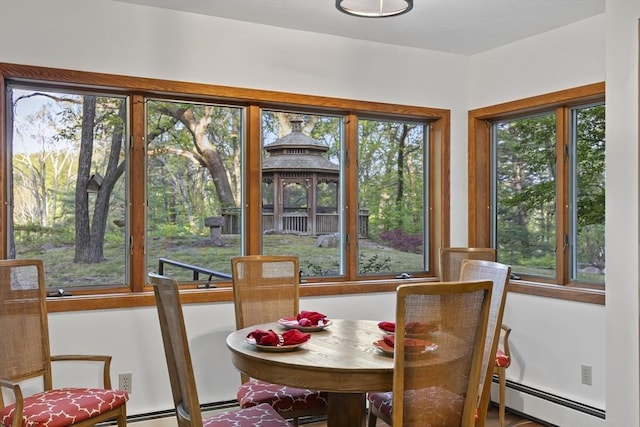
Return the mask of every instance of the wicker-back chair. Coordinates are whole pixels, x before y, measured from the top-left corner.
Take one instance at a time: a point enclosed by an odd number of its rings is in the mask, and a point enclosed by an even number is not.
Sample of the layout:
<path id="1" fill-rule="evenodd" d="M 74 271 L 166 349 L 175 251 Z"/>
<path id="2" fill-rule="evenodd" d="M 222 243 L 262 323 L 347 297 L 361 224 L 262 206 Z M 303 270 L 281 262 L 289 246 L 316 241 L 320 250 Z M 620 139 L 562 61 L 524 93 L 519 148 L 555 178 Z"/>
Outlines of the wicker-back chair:
<path id="1" fill-rule="evenodd" d="M 237 329 L 268 322 L 275 322 L 284 317 L 295 316 L 299 313 L 299 259 L 294 256 L 256 255 L 231 258 L 236 325 Z M 293 420 L 294 426 L 298 426 L 298 419 L 303 416 L 317 416 L 326 414 L 327 402 L 327 394 L 320 391 L 290 387 L 252 379 L 241 373 L 242 383 L 237 394 L 241 407 L 246 408 L 262 403 L 269 403 L 284 417 Z"/>
<path id="2" fill-rule="evenodd" d="M 179 427 L 239 426 L 252 427 L 284 427 L 291 426 L 269 405 L 259 405 L 248 409 L 219 413 L 203 419 L 200 407 L 192 365 L 189 346 L 177 282 L 173 279 L 149 272 L 149 279 L 154 289 L 154 293 L 170 380 L 177 420 Z"/>
<path id="3" fill-rule="evenodd" d="M 455 281 L 459 281 L 462 261 L 465 259 L 472 259 L 490 261 L 496 261 L 496 250 L 493 248 L 456 247 L 455 247 L 440 248 L 439 264 L 440 262 L 440 280 L 444 282 Z"/>
<path id="4" fill-rule="evenodd" d="M 0 425 L 14 427 L 24 426 L 88 426 L 107 421 L 116 420 L 119 427 L 126 427 L 126 403 L 129 395 L 124 391 L 111 389 L 110 367 L 111 355 L 69 355 L 51 356 L 46 304 L 45 276 L 43 262 L 36 259 L 0 260 L 0 345 L 2 349 L 0 355 Z M 52 362 L 96 363 L 100 366 L 102 376 L 100 388 L 78 387 L 53 388 Z M 31 395 L 23 393 L 30 387 L 21 387 L 22 382 L 39 377 L 42 379 L 42 391 Z M 5 405 L 2 391 L 12 397 L 13 403 Z"/>
<path id="5" fill-rule="evenodd" d="M 495 262 L 466 259 L 461 261 L 460 280 L 464 281 L 475 280 L 491 280 L 493 284 L 488 330 L 484 347 L 481 383 L 478 394 L 479 398 L 478 409 L 478 426 L 481 427 L 485 425 L 487 412 L 490 399 L 491 384 L 495 366 L 498 362 L 496 356 L 501 334 L 502 322 L 507 293 L 507 287 L 510 275 L 510 266 Z M 501 423 L 504 423 L 504 399 L 501 399 L 500 406 Z"/>
<path id="6" fill-rule="evenodd" d="M 460 277 L 461 266 L 464 259 L 470 259 L 490 261 L 496 261 L 496 252 L 494 248 L 456 247 L 449 247 L 440 249 L 440 280 L 445 281 L 458 280 Z M 511 359 L 509 349 L 509 336 L 511 329 L 505 325 L 501 325 L 501 331 L 495 358 L 493 373 L 497 374 L 499 379 L 499 416 L 500 426 L 504 427 L 505 423 L 506 372 L 506 368 L 510 365 Z M 495 293 L 499 289 L 494 289 Z M 483 420 L 478 424 L 483 424 Z M 490 383 L 487 387 L 490 389 Z"/>
<path id="7" fill-rule="evenodd" d="M 443 426 L 456 426 L 469 427 L 474 426 L 483 349 L 487 328 L 492 285 L 491 281 L 431 283 L 399 286 L 397 290 L 395 341 L 394 352 L 394 379 L 392 392 L 369 394 L 370 410 L 369 426 L 374 426 L 378 418 L 391 425 L 404 427 Z M 440 329 L 419 336 L 407 334 L 405 326 L 417 323 L 437 324 Z"/>

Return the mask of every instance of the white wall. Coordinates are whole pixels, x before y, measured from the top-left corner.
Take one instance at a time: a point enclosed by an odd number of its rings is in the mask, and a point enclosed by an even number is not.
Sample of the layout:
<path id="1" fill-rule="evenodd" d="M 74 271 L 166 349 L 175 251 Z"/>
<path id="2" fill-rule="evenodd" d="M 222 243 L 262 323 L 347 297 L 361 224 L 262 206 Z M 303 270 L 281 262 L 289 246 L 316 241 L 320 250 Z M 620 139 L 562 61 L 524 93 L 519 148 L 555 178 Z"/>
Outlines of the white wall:
<path id="1" fill-rule="evenodd" d="M 509 379 L 600 408 L 607 407 L 607 423 L 510 391 L 508 405 L 562 426 L 597 426 L 624 427 L 638 424 L 638 367 L 637 146 L 638 111 L 637 33 L 638 1 L 608 0 L 606 14 L 470 58 L 346 39 L 105 1 L 23 0 L 19 2 L 0 0 L 0 61 L 7 62 L 329 96 L 451 109 L 452 113 L 452 217 L 451 244 L 467 244 L 466 122 L 469 109 L 604 80 L 607 69 L 608 160 L 607 250 L 609 258 L 607 307 L 514 294 L 508 296 L 506 320 L 513 328 L 514 365 L 507 371 Z M 52 352 L 106 352 L 114 355 L 113 372 L 133 372 L 133 387 L 128 413 L 134 414 L 171 408 L 171 399 L 154 308 L 51 314 Z M 223 303 L 185 306 L 201 400 L 207 402 L 234 398 L 239 375 L 231 367 L 223 339 L 233 327 L 232 306 Z M 322 311 L 334 318 L 393 318 L 392 294 L 306 299 L 302 307 Z M 580 385 L 581 363 L 593 365 L 593 386 Z M 384 85 L 378 81 L 381 75 L 386 76 Z"/>
<path id="2" fill-rule="evenodd" d="M 638 297 L 639 274 L 638 269 L 638 218 L 638 196 L 639 90 L 639 37 L 640 1 L 608 0 L 606 5 L 607 15 L 607 54 L 606 58 L 607 92 L 606 132 L 607 142 L 606 156 L 607 160 L 606 248 L 607 256 L 607 306 L 606 315 L 607 337 L 605 344 L 607 349 L 607 387 L 606 392 L 607 426 L 640 426 L 639 403 L 639 339 L 638 320 L 639 316 Z"/>
<path id="3" fill-rule="evenodd" d="M 86 353 L 113 354 L 112 371 L 117 382 L 117 373 L 133 373 L 131 396 L 127 407 L 129 415 L 171 409 L 172 404 L 170 387 L 155 307 L 125 310 L 110 310 L 86 312 L 56 313 L 50 315 L 50 322 L 52 354 Z M 225 345 L 226 336 L 235 329 L 235 320 L 231 303 L 184 305 L 185 322 L 190 338 L 190 344 L 200 401 L 206 403 L 235 399 L 237 389 L 240 384 L 240 376 L 230 362 L 230 354 Z M 395 315 L 395 295 L 390 293 L 361 296 L 321 297 L 301 300 L 301 309 L 331 313 L 331 317 L 349 319 L 393 320 Z M 57 370 L 56 385 L 70 385 L 65 381 L 75 376 L 63 366 Z"/>
<path id="4" fill-rule="evenodd" d="M 640 2 L 628 0 L 607 0 L 606 14 L 499 49 L 472 57 L 471 61 L 470 106 L 474 108 L 604 80 L 606 75 L 607 119 L 607 204 L 606 208 L 607 300 L 606 307 L 555 301 L 523 295 L 509 295 L 505 322 L 517 326 L 513 344 L 526 356 L 507 371 L 509 379 L 536 387 L 606 410 L 606 421 L 599 422 L 510 391 L 508 398 L 510 406 L 517 407 L 520 403 L 524 412 L 544 414 L 542 418 L 563 426 L 605 425 L 612 427 L 640 426 L 639 404 L 638 257 L 638 49 Z M 590 387 L 579 385 L 579 367 L 581 363 L 592 364 L 594 371 L 594 384 Z M 535 346 L 544 341 L 547 345 L 545 354 L 536 354 Z"/>
<path id="5" fill-rule="evenodd" d="M 468 57 L 381 44 L 196 15 L 102 0 L 32 0 L 12 1 L 0 0 L 0 61 L 80 70 L 187 81 L 354 99 L 451 109 L 452 223 L 465 224 L 451 229 L 452 244 L 466 244 L 466 139 L 466 117 Z"/>
<path id="6" fill-rule="evenodd" d="M 470 85 L 470 109 L 478 108 L 584 85 L 605 80 L 605 15 L 600 15 L 533 37 L 476 55 L 471 58 Z"/>
<path id="7" fill-rule="evenodd" d="M 466 139 L 467 57 L 359 41 L 195 15 L 101 0 L 0 1 L 0 61 L 14 63 L 252 88 L 451 109 L 452 113 L 453 175 L 466 174 Z M 168 379 L 154 308 L 52 314 L 50 322 L 52 349 L 54 353 L 85 352 L 113 354 L 113 373 L 131 372 L 133 391 L 128 408 L 130 415 L 172 407 Z M 230 365 L 223 338 L 234 328 L 231 304 L 211 304 L 185 307 L 201 401 L 212 402 L 235 397 L 239 376 Z M 306 308 L 323 311 L 333 318 L 393 318 L 393 299 L 387 294 L 366 296 L 322 298 L 301 302 Z M 466 227 L 454 227 L 458 243 L 466 242 Z M 452 212 L 466 212 L 465 198 L 452 206 Z M 466 179 L 457 179 L 465 188 L 452 187 L 452 194 L 466 194 Z M 453 221 L 466 225 L 465 218 Z"/>
<path id="8" fill-rule="evenodd" d="M 606 378 L 607 371 L 605 337 L 606 314 L 604 306 L 558 300 L 521 294 L 508 294 L 504 323 L 513 328 L 510 342 L 514 358 L 512 366 L 507 370 L 507 379 L 562 397 L 582 403 L 605 410 Z M 479 108 L 605 80 L 605 16 L 601 15 L 474 56 L 470 64 L 470 108 Z M 507 406 L 529 414 L 536 414 L 541 419 L 563 427 L 604 426 L 606 421 L 508 389 L 507 394 Z M 590 387 L 581 383 L 581 364 L 592 365 L 593 383 Z"/>

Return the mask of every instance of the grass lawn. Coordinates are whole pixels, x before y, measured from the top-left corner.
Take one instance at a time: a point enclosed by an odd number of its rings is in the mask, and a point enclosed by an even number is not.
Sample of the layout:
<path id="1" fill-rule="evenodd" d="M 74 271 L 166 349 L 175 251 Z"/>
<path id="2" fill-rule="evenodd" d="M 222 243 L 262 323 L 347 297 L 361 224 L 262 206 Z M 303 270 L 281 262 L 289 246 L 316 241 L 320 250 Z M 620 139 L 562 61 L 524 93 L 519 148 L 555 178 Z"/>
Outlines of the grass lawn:
<path id="1" fill-rule="evenodd" d="M 32 239 L 28 242 L 17 242 L 16 247 L 18 253 L 17 258 L 36 258 L 44 260 L 47 285 L 54 288 L 67 288 L 99 284 L 110 285 L 125 283 L 125 245 L 107 242 L 104 248 L 105 261 L 95 264 L 78 264 L 73 262 L 74 254 L 74 244 L 43 242 Z M 194 236 L 151 239 L 148 249 L 148 271 L 158 272 L 158 258 L 165 258 L 230 274 L 230 258 L 240 255 L 240 240 L 238 235 L 224 235 L 225 247 L 212 247 L 208 236 Z M 303 276 L 339 276 L 339 248 L 326 248 L 316 246 L 316 237 L 288 234 L 263 236 L 263 248 L 265 254 L 285 254 L 298 255 Z M 422 254 L 407 253 L 383 246 L 363 238 L 360 242 L 360 255 L 361 271 L 368 273 L 394 273 L 422 271 Z M 180 281 L 192 281 L 192 272 L 173 266 L 165 266 L 164 274 L 174 277 Z M 208 276 L 200 274 L 200 281 L 206 281 Z"/>

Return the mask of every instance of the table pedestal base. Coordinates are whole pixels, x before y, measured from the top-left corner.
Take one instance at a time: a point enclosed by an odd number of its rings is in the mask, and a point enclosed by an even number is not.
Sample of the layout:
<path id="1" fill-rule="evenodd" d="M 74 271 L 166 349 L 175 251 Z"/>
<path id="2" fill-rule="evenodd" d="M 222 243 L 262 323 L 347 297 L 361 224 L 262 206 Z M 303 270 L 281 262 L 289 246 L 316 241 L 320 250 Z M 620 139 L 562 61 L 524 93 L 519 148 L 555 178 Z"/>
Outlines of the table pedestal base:
<path id="1" fill-rule="evenodd" d="M 366 419 L 366 397 L 365 393 L 333 393 L 328 393 L 328 408 L 327 427 L 365 427 Z"/>

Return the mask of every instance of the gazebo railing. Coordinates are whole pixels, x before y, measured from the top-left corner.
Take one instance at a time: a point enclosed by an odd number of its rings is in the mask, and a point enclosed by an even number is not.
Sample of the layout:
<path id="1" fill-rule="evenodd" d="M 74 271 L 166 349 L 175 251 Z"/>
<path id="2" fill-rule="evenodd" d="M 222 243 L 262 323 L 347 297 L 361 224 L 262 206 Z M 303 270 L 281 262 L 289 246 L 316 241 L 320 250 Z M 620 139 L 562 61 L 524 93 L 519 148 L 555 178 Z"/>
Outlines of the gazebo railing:
<path id="1" fill-rule="evenodd" d="M 310 222 L 307 213 L 288 213 L 282 216 L 280 224 L 276 224 L 273 212 L 263 212 L 262 217 L 263 231 L 282 232 L 294 232 L 302 234 L 315 235 L 322 235 L 335 233 L 339 232 L 339 215 L 336 213 L 317 213 L 314 222 Z M 222 229 L 222 234 L 238 234 L 240 229 L 240 213 L 239 209 L 227 209 L 223 211 L 224 222 Z M 367 209 L 361 209 L 359 213 L 358 224 L 358 236 L 364 238 L 368 237 L 368 224 L 369 214 Z M 315 230 L 313 230 L 312 224 L 315 224 Z"/>

